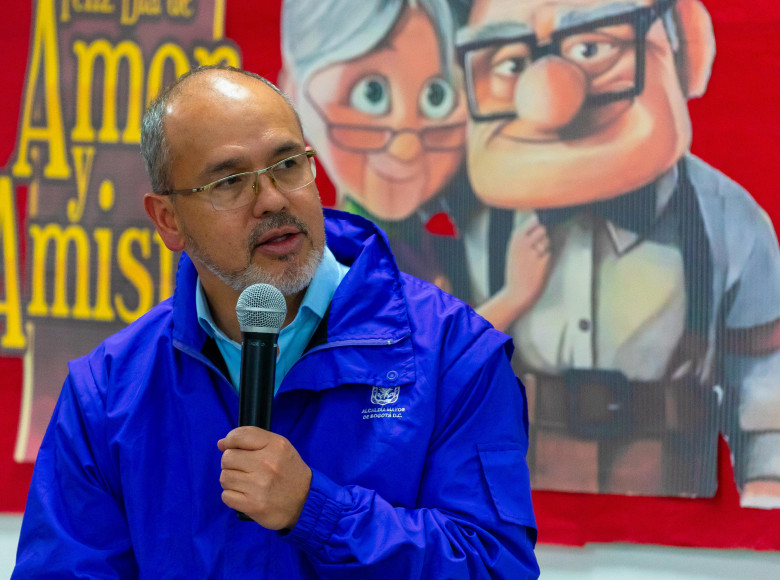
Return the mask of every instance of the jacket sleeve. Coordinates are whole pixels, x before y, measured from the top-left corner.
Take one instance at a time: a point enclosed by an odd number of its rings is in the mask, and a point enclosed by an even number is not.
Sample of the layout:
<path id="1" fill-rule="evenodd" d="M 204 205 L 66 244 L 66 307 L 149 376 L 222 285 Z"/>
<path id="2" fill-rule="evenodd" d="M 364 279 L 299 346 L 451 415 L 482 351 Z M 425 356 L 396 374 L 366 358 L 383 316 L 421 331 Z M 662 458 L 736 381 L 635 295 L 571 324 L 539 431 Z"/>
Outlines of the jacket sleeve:
<path id="1" fill-rule="evenodd" d="M 104 412 L 91 374 L 86 370 L 87 377 L 76 379 L 71 373 L 66 380 L 37 457 L 23 521 L 13 578 L 29 580 L 40 578 L 137 578 L 138 570 L 133 553 L 120 493 L 116 488 L 118 482 L 100 426 Z"/>
<path id="2" fill-rule="evenodd" d="M 536 534 L 525 455 L 528 447 L 524 390 L 513 374 L 505 348 L 499 346 L 487 354 L 478 347 L 467 349 L 440 378 L 440 390 L 455 391 L 453 396 L 442 395 L 434 434 L 429 447 L 417 503 L 413 509 L 391 505 L 373 490 L 355 486 L 341 486 L 315 470 L 310 492 L 299 521 L 286 537 L 305 552 L 320 577 L 334 579 L 357 578 L 502 578 L 516 580 L 539 577 L 534 551 Z"/>

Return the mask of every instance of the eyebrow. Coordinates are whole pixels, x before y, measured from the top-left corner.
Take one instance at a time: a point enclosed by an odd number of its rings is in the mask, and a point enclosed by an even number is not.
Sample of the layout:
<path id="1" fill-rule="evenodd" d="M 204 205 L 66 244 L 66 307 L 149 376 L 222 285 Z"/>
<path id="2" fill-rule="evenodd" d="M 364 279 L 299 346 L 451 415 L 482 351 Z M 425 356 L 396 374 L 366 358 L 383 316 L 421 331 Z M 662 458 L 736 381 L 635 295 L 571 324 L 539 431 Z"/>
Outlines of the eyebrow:
<path id="1" fill-rule="evenodd" d="M 459 45 L 486 40 L 499 40 L 510 39 L 535 33 L 529 23 L 514 21 L 493 22 L 479 28 L 466 26 L 460 29 L 456 35 L 456 44 Z M 601 19 L 610 16 L 614 16 L 632 11 L 640 7 L 639 3 L 631 1 L 619 1 L 594 7 L 590 9 L 574 10 L 561 14 L 556 20 L 556 29 L 567 28 Z"/>
<path id="2" fill-rule="evenodd" d="M 633 11 L 641 6 L 636 2 L 630 1 L 621 1 L 608 4 L 603 4 L 590 9 L 580 10 L 575 10 L 562 14 L 556 23 L 556 29 L 567 28 L 595 21 L 607 17 L 619 15 Z"/>
<path id="3" fill-rule="evenodd" d="M 247 161 L 245 157 L 231 157 L 217 162 L 205 168 L 200 175 L 202 179 L 209 179 L 228 172 L 244 171 L 247 166 Z M 271 152 L 271 159 L 282 159 L 286 157 L 305 150 L 305 145 L 303 148 L 300 143 L 293 141 L 285 141 L 280 144 Z"/>
<path id="4" fill-rule="evenodd" d="M 459 30 L 456 34 L 456 44 L 458 45 L 486 40 L 498 40 L 509 39 L 533 33 L 532 28 L 526 23 L 511 21 L 501 22 L 491 23 L 481 28 L 471 27 L 465 27 Z"/>

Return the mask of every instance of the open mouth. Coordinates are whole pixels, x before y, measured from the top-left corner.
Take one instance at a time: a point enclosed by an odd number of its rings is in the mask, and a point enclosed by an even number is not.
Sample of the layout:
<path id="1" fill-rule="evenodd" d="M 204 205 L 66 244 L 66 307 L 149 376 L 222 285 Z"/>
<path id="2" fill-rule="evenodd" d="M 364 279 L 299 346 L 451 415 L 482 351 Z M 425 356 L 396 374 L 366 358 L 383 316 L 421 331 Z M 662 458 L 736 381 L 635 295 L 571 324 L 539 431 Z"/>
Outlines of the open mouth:
<path id="1" fill-rule="evenodd" d="M 280 228 L 276 228 L 268 232 L 259 239 L 254 248 L 262 253 L 276 256 L 290 253 L 299 250 L 304 238 L 304 234 L 298 229 L 292 226 L 287 226 Z"/>

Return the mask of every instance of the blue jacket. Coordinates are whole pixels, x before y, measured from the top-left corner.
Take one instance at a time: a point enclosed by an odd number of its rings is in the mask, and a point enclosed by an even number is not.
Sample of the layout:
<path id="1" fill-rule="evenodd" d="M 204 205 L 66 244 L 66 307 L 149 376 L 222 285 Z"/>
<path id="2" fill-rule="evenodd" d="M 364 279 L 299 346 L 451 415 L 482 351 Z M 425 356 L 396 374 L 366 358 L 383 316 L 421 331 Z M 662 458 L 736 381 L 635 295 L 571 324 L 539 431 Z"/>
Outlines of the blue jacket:
<path id="1" fill-rule="evenodd" d="M 528 443 L 524 394 L 510 367 L 511 342 L 458 300 L 398 271 L 383 234 L 363 218 L 327 211 L 328 244 L 338 260 L 352 267 L 333 297 L 328 319 L 285 378 L 275 399 L 273 430 L 289 439 L 313 471 L 312 487 L 297 525 L 287 533 L 270 532 L 253 522 L 241 521 L 221 500 L 219 439 L 237 425 L 238 395 L 209 354 L 209 341 L 195 318 L 195 271 L 186 255 L 180 261 L 175 295 L 72 364 L 37 459 L 21 535 L 14 578 L 312 578 L 448 578 L 537 578 L 538 568 L 533 551 L 536 535 L 525 456 Z"/>

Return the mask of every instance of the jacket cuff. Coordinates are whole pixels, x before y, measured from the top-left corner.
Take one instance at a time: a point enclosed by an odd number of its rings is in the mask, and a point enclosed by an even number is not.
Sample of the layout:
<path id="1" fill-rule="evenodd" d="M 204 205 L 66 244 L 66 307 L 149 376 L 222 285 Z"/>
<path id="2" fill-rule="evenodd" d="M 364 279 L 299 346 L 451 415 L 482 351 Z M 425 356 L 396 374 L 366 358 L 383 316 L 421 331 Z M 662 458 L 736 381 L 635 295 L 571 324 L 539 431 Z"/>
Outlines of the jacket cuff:
<path id="1" fill-rule="evenodd" d="M 284 536 L 286 540 L 308 553 L 315 555 L 321 552 L 325 543 L 330 539 L 337 524 L 343 515 L 351 506 L 351 494 L 343 487 L 337 484 L 316 469 L 312 469 L 312 476 L 310 490 L 299 518 L 295 526 Z"/>

